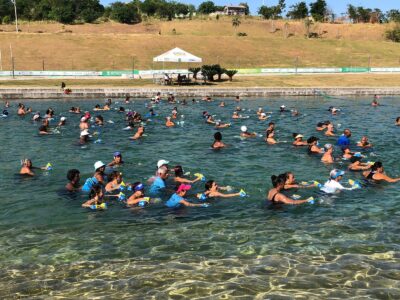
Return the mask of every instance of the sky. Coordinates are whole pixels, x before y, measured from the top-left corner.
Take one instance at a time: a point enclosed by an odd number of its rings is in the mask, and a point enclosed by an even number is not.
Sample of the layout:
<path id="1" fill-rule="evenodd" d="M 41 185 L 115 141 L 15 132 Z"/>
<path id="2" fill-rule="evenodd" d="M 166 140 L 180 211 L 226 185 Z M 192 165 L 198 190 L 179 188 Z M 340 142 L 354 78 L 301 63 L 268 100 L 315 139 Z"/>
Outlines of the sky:
<path id="1" fill-rule="evenodd" d="M 400 0 L 326 0 L 329 6 L 335 13 L 339 15 L 342 13 L 346 12 L 348 3 L 356 6 L 362 6 L 373 9 L 378 8 L 385 12 L 391 9 L 400 9 Z M 248 1 L 237 0 L 236 2 L 231 0 L 223 1 L 225 0 L 214 0 L 213 2 L 217 5 L 237 4 L 240 2 L 246 2 L 249 4 L 252 14 L 256 14 L 259 7 L 264 3 L 269 6 L 278 4 L 278 0 L 246 0 Z M 190 4 L 194 4 L 197 8 L 198 5 L 207 0 L 189 0 L 183 1 L 175 0 L 178 2 Z M 288 8 L 292 5 L 296 3 L 304 0 L 286 0 L 286 7 Z M 104 5 L 118 1 L 116 0 L 99 0 Z M 314 0 L 305 0 L 308 3 L 316 1 Z M 129 0 L 118 0 L 124 2 L 129 2 Z"/>

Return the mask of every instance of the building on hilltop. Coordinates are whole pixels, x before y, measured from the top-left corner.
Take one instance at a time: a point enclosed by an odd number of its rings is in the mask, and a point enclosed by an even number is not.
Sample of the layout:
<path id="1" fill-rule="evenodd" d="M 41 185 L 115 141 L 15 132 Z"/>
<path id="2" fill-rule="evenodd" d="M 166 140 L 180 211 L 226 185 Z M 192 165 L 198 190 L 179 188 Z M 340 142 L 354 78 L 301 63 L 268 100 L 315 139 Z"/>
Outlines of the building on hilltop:
<path id="1" fill-rule="evenodd" d="M 213 13 L 209 14 L 212 15 L 235 15 L 244 16 L 246 13 L 246 7 L 241 5 L 225 5 L 223 11 L 217 11 Z"/>

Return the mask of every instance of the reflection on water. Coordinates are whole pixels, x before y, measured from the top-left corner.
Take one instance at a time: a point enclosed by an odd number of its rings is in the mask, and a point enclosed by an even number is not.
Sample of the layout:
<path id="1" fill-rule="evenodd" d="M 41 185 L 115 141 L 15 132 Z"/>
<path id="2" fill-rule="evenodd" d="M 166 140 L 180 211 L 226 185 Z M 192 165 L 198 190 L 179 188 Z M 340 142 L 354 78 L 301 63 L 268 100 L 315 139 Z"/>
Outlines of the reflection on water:
<path id="1" fill-rule="evenodd" d="M 279 299 L 312 299 L 331 298 L 400 299 L 399 215 L 399 184 L 367 186 L 361 190 L 327 198 L 320 204 L 297 207 L 284 207 L 280 210 L 265 209 L 263 198 L 270 186 L 270 175 L 292 170 L 299 180 L 325 180 L 330 169 L 306 154 L 305 149 L 294 149 L 288 144 L 266 146 L 261 139 L 243 141 L 238 138 L 240 126 L 244 124 L 251 130 L 262 134 L 267 125 L 254 117 L 256 108 L 263 107 L 267 111 L 276 111 L 282 103 L 307 115 L 296 119 L 284 114 L 273 113 L 272 118 L 277 124 L 277 139 L 291 141 L 291 132 L 300 132 L 306 136 L 315 134 L 321 138 L 321 144 L 336 141 L 315 132 L 315 123 L 328 119 L 353 130 L 353 142 L 366 133 L 375 146 L 372 152 L 366 153 L 369 160 L 383 160 L 387 173 L 399 176 L 398 145 L 399 128 L 392 126 L 399 110 L 398 98 L 381 99 L 385 106 L 375 109 L 368 106 L 370 99 L 328 100 L 320 98 L 304 99 L 276 99 L 244 101 L 240 104 L 252 118 L 233 123 L 231 128 L 222 130 L 224 141 L 232 147 L 215 153 L 209 149 L 215 129 L 204 124 L 201 114 L 206 109 L 219 119 L 229 121 L 236 103 L 228 101 L 225 108 L 217 107 L 218 102 L 177 107 L 185 117 L 184 126 L 166 130 L 162 125 L 164 118 L 156 119 L 146 127 L 146 136 L 141 143 L 132 143 L 127 139 L 132 133 L 121 130 L 126 126 L 117 112 L 99 112 L 110 122 L 101 130 L 103 144 L 90 144 L 84 150 L 74 145 L 79 135 L 78 116 L 65 113 L 69 107 L 79 105 L 84 110 L 94 107 L 95 102 L 27 101 L 27 105 L 43 112 L 49 106 L 68 117 L 68 127 L 55 136 L 37 137 L 37 126 L 31 123 L 28 117 L 21 119 L 15 116 L 15 104 L 8 119 L 0 119 L 0 147 L 1 211 L 0 226 L 0 297 L 5 298 L 21 297 L 114 298 L 242 298 L 246 296 Z M 115 150 L 121 151 L 127 164 L 121 169 L 127 181 L 145 180 L 154 174 L 156 161 L 161 158 L 170 160 L 172 165 L 179 164 L 192 173 L 200 172 L 224 185 L 247 189 L 250 198 L 216 200 L 209 209 L 187 209 L 178 213 L 171 213 L 160 204 L 140 210 L 123 208 L 119 203 L 112 203 L 106 212 L 89 212 L 81 208 L 82 196 L 71 197 L 59 191 L 65 183 L 66 170 L 78 167 L 83 178 L 90 176 L 95 160 L 110 161 Z M 22 157 L 30 157 L 37 166 L 51 162 L 55 168 L 52 172 L 32 178 L 22 178 L 16 175 Z M 145 113 L 144 101 L 138 100 L 126 107 Z M 343 113 L 334 117 L 328 116 L 327 107 L 341 106 Z M 155 109 L 163 116 L 173 108 L 164 103 Z M 300 190 L 297 194 L 320 197 L 314 190 Z M 194 193 L 203 189 L 200 183 L 194 185 Z M 359 174 L 346 174 L 346 178 L 358 178 Z"/>

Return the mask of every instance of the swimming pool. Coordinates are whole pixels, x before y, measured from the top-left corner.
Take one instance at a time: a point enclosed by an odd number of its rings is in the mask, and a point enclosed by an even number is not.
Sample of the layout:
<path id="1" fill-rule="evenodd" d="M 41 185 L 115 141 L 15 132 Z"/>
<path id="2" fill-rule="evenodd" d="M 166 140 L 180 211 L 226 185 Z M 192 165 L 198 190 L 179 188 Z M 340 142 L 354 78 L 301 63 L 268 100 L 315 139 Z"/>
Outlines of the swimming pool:
<path id="1" fill-rule="evenodd" d="M 104 100 L 63 101 L 59 100 L 23 101 L 26 105 L 43 113 L 50 106 L 67 118 L 67 127 L 58 134 L 50 136 L 37 136 L 37 125 L 30 121 L 31 116 L 22 118 L 16 116 L 16 105 L 13 101 L 8 119 L 0 119 L 0 164 L 1 198 L 0 297 L 48 297 L 89 298 L 94 297 L 117 298 L 229 298 L 250 296 L 262 298 L 295 297 L 311 299 L 360 297 L 385 299 L 400 297 L 400 228 L 400 184 L 382 184 L 342 193 L 319 204 L 285 207 L 281 210 L 269 210 L 263 206 L 266 193 L 271 186 L 270 175 L 293 170 L 298 180 L 325 180 L 333 166 L 326 166 L 303 150 L 290 146 L 292 132 L 321 137 L 320 143 L 335 142 L 335 138 L 328 138 L 314 130 L 318 121 L 332 120 L 339 132 L 348 126 L 353 132 L 352 143 L 367 135 L 375 146 L 367 155 L 369 160 L 382 160 L 387 174 L 399 177 L 399 127 L 394 126 L 394 119 L 400 115 L 400 97 L 380 99 L 384 106 L 376 108 L 369 106 L 371 99 L 363 98 L 331 99 L 315 98 L 278 98 L 245 100 L 239 104 L 251 118 L 233 122 L 230 117 L 237 103 L 225 99 L 226 108 L 218 107 L 219 102 L 177 105 L 185 123 L 174 128 L 165 128 L 163 116 L 170 113 L 174 105 L 163 103 L 154 109 L 161 115 L 146 126 L 146 136 L 139 143 L 127 140 L 134 132 L 124 131 L 123 115 L 116 111 L 100 112 L 107 124 L 101 129 L 102 144 L 92 143 L 83 148 L 76 145 L 79 137 L 79 115 L 67 113 L 70 106 L 80 106 L 82 110 L 90 110 L 98 103 L 103 104 Z M 126 182 L 144 181 L 154 174 L 158 159 L 170 160 L 170 166 L 181 165 L 193 174 L 199 172 L 221 184 L 245 189 L 251 197 L 227 199 L 215 202 L 208 208 L 192 208 L 173 213 L 160 204 L 140 210 L 127 209 L 115 202 L 104 212 L 92 212 L 80 207 L 82 200 L 67 197 L 59 192 L 66 183 L 66 171 L 72 167 L 81 170 L 81 183 L 92 174 L 94 161 L 111 162 L 113 151 L 121 151 L 126 164 L 121 168 Z M 273 112 L 271 120 L 276 122 L 278 140 L 289 142 L 276 145 L 266 145 L 261 137 L 244 141 L 239 138 L 241 124 L 253 131 L 263 133 L 269 121 L 260 121 L 254 116 L 258 106 Z M 204 110 L 215 114 L 217 119 L 232 122 L 232 127 L 222 130 L 223 140 L 231 146 L 218 152 L 209 149 L 216 129 L 205 123 L 201 115 Z M 29 179 L 18 177 L 20 159 L 30 157 L 36 167 L 52 162 L 54 170 Z M 136 100 L 129 105 L 113 104 L 146 113 L 145 100 Z M 277 113 L 280 104 L 300 110 L 300 117 Z M 329 106 L 341 107 L 342 113 L 332 117 L 327 110 Z M 295 191 L 303 196 L 319 196 L 314 189 Z M 194 184 L 194 192 L 203 191 L 202 183 Z M 359 174 L 347 174 L 344 179 L 359 178 Z M 333 167 L 346 168 L 340 162 Z"/>

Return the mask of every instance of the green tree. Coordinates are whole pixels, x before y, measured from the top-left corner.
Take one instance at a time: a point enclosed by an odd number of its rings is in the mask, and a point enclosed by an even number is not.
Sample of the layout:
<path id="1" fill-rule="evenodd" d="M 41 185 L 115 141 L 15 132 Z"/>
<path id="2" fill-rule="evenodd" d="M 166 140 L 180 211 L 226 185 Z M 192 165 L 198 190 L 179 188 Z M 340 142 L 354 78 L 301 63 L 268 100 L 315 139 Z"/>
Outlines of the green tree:
<path id="1" fill-rule="evenodd" d="M 395 28 L 388 30 L 387 30 L 385 34 L 387 39 L 388 39 L 394 42 L 399 42 L 400 44 L 400 26 L 398 23 Z"/>
<path id="2" fill-rule="evenodd" d="M 358 18 L 359 18 L 358 14 L 357 9 L 356 7 L 350 4 L 347 7 L 347 13 L 349 17 L 352 21 L 354 23 L 358 23 Z"/>
<path id="3" fill-rule="evenodd" d="M 12 11 L 13 5 L 11 1 L 9 0 L 0 0 L 0 20 L 7 16 L 10 17 L 12 15 Z"/>
<path id="4" fill-rule="evenodd" d="M 210 1 L 206 1 L 206 2 L 201 3 L 198 8 L 198 12 L 202 14 L 209 14 L 214 12 L 217 11 L 216 7 L 214 3 L 215 2 Z"/>
<path id="5" fill-rule="evenodd" d="M 238 16 L 234 16 L 232 19 L 232 25 L 235 29 L 235 32 L 239 26 L 240 26 L 241 22 L 240 18 Z"/>
<path id="6" fill-rule="evenodd" d="M 399 22 L 400 24 L 400 10 L 396 9 L 391 9 L 393 10 L 389 10 L 386 14 L 386 15 L 388 19 L 388 21 L 393 22 Z"/>
<path id="7" fill-rule="evenodd" d="M 263 16 L 266 19 L 273 19 L 273 20 L 281 17 L 281 15 L 286 6 L 285 1 L 286 0 L 279 0 L 279 1 L 278 5 L 274 6 L 261 6 L 259 9 L 258 14 Z"/>
<path id="8" fill-rule="evenodd" d="M 291 6 L 290 9 L 287 14 L 287 17 L 291 19 L 297 19 L 295 20 L 302 19 L 303 19 L 307 17 L 309 12 L 308 13 L 308 8 L 306 2 L 299 2 L 294 5 Z"/>
<path id="9" fill-rule="evenodd" d="M 164 1 L 156 0 L 145 0 L 140 4 L 140 8 L 143 13 L 149 16 L 154 16 L 160 8 L 161 4 Z"/>
<path id="10" fill-rule="evenodd" d="M 238 70 L 226 70 L 225 73 L 229 78 L 229 81 L 232 81 L 233 80 L 233 76 L 238 73 Z"/>
<path id="11" fill-rule="evenodd" d="M 53 1 L 51 9 L 48 15 L 49 18 L 56 21 L 64 24 L 68 24 L 72 23 L 75 19 L 76 17 L 74 11 L 73 4 L 71 0 L 55 0 L 57 1 Z"/>
<path id="12" fill-rule="evenodd" d="M 132 24 L 138 23 L 141 22 L 141 17 L 139 13 L 138 12 L 138 8 L 135 3 L 132 2 L 128 3 L 116 2 L 111 4 L 111 8 L 110 17 L 111 19 L 121 23 Z"/>
<path id="13" fill-rule="evenodd" d="M 240 5 L 238 6 L 241 6 L 245 7 L 245 15 L 249 15 L 250 13 L 249 4 L 248 6 L 247 2 L 243 2 L 238 4 Z"/>
<path id="14" fill-rule="evenodd" d="M 310 3 L 310 12 L 315 21 L 322 22 L 323 22 L 327 14 L 327 4 L 325 0 L 316 0 L 316 2 Z"/>

